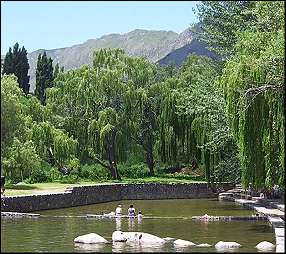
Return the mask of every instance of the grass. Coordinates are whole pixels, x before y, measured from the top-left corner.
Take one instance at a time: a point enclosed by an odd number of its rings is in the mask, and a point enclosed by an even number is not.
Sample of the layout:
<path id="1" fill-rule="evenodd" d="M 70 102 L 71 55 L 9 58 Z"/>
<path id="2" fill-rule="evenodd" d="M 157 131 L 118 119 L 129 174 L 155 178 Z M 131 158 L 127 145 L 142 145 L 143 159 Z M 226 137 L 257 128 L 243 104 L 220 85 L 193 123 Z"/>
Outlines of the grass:
<path id="1" fill-rule="evenodd" d="M 122 181 L 111 180 L 104 182 L 91 182 L 84 181 L 73 184 L 55 182 L 49 183 L 40 183 L 20 185 L 5 185 L 5 195 L 8 196 L 26 195 L 35 194 L 39 194 L 59 192 L 63 192 L 67 187 L 71 187 L 89 185 L 103 184 L 114 183 L 198 183 L 206 181 L 201 181 L 190 179 L 179 179 L 175 178 L 158 176 L 159 177 L 153 177 L 134 179 L 127 178 L 123 178 Z"/>

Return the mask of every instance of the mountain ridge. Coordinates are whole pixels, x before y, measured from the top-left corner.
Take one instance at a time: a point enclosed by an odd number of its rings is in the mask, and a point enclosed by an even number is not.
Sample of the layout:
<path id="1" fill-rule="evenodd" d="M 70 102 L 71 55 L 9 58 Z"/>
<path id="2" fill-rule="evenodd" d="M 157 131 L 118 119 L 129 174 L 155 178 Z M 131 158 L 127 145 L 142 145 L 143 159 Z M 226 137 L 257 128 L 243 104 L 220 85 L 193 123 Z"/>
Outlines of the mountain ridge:
<path id="1" fill-rule="evenodd" d="M 145 58 L 151 62 L 161 64 L 160 60 L 166 58 L 168 59 L 162 62 L 167 63 L 171 53 L 189 44 L 191 44 L 194 38 L 191 28 L 187 28 L 182 33 L 177 33 L 170 30 L 166 31 L 164 30 L 156 30 L 136 29 L 126 33 L 113 33 L 101 36 L 101 37 L 93 39 L 89 39 L 82 43 L 73 45 L 73 46 L 46 50 L 44 49 L 39 49 L 27 54 L 30 67 L 29 71 L 30 79 L 30 91 L 33 92 L 35 88 L 35 74 L 38 55 L 46 52 L 47 56 L 52 58 L 54 66 L 57 63 L 66 70 L 77 68 L 85 64 L 92 64 L 92 55 L 94 51 L 103 48 L 122 48 L 129 56 L 140 56 Z M 179 65 L 187 56 L 188 52 L 185 50 L 181 50 L 180 60 L 177 65 Z"/>

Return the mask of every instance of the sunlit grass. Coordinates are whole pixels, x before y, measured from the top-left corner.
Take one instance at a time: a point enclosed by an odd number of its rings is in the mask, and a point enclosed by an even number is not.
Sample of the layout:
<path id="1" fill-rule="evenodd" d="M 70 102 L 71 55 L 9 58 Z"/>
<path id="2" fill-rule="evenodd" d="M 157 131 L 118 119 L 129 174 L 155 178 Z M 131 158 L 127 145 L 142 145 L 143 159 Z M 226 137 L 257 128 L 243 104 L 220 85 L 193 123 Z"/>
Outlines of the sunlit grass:
<path id="1" fill-rule="evenodd" d="M 5 185 L 5 195 L 8 196 L 29 195 L 34 194 L 48 193 L 63 192 L 68 187 L 82 186 L 89 185 L 103 184 L 118 183 L 202 183 L 206 181 L 189 180 L 187 179 L 182 179 L 159 177 L 147 177 L 145 178 L 132 179 L 128 178 L 123 178 L 122 181 L 111 180 L 104 182 L 86 181 L 80 182 L 74 184 L 54 182 L 46 183 L 25 184 L 23 185 Z"/>

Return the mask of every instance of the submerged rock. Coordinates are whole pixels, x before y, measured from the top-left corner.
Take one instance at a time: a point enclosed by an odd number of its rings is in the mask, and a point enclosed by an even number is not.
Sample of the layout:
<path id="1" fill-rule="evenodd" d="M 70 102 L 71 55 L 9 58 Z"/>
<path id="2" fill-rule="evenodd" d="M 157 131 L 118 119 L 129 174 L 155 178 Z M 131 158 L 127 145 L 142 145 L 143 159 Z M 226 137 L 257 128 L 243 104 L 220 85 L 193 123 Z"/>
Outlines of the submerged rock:
<path id="1" fill-rule="evenodd" d="M 196 245 L 196 247 L 211 247 L 212 245 L 205 243 L 201 244 Z"/>
<path id="2" fill-rule="evenodd" d="M 95 233 L 92 233 L 88 234 L 76 237 L 74 240 L 75 243 L 84 243 L 88 244 L 103 243 L 107 243 L 108 241 L 106 239 Z"/>
<path id="3" fill-rule="evenodd" d="M 276 247 L 275 246 L 275 245 L 271 243 L 266 241 L 264 241 L 260 242 L 260 243 L 256 245 L 256 248 L 260 250 L 271 250 Z"/>
<path id="4" fill-rule="evenodd" d="M 196 244 L 192 242 L 180 239 L 176 239 L 178 240 L 174 241 L 174 245 L 182 247 L 195 246 Z"/>
<path id="5" fill-rule="evenodd" d="M 234 248 L 238 248 L 242 246 L 238 243 L 234 242 L 229 242 L 219 241 L 215 246 L 216 249 L 223 249 Z"/>

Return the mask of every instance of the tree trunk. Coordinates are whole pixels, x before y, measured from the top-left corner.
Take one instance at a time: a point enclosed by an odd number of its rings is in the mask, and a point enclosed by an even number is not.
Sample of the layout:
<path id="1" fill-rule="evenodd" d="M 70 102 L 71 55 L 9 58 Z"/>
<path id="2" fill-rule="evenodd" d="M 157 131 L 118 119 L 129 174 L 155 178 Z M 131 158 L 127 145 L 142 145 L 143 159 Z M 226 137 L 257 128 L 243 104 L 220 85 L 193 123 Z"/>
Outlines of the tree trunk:
<path id="1" fill-rule="evenodd" d="M 153 147 L 152 140 L 149 139 L 148 141 L 148 145 L 146 151 L 146 160 L 149 170 L 149 176 L 153 176 L 155 175 L 154 170 L 154 164 L 153 151 Z"/>
<path id="2" fill-rule="evenodd" d="M 108 155 L 109 165 L 112 176 L 115 180 L 121 180 L 121 178 L 118 171 L 116 163 L 115 152 L 115 132 L 113 132 L 111 136 L 111 141 L 108 147 Z"/>

